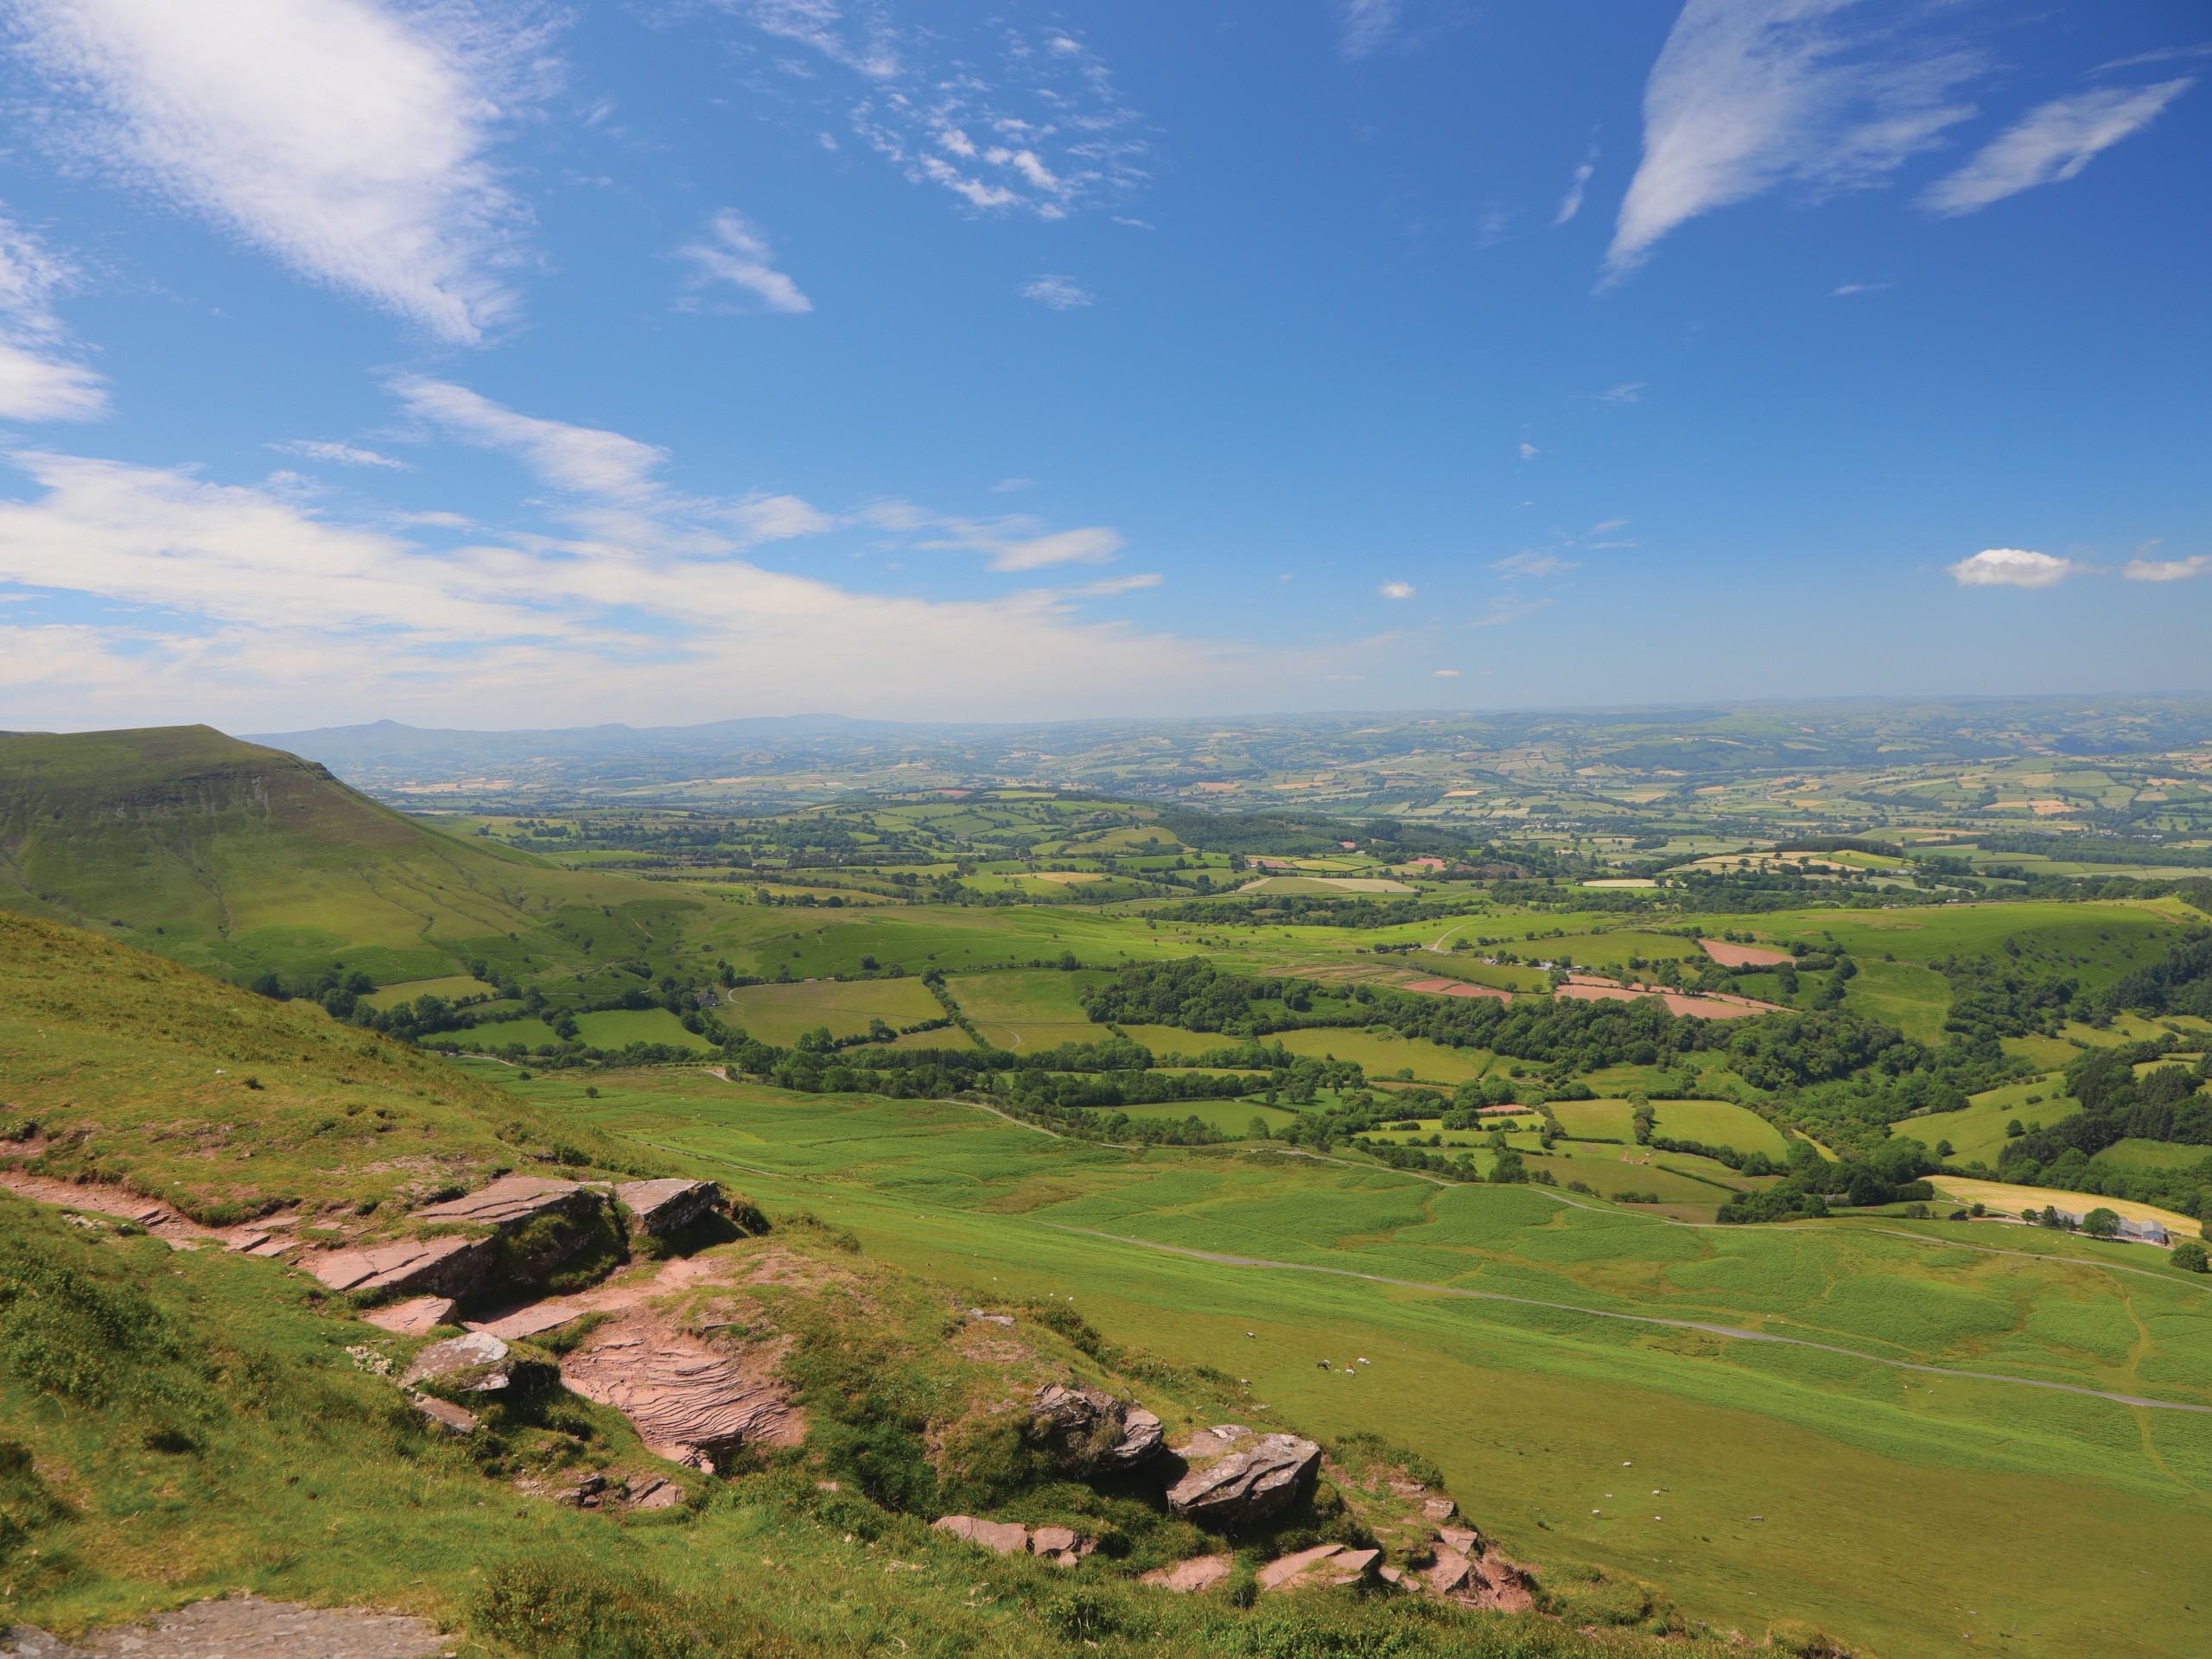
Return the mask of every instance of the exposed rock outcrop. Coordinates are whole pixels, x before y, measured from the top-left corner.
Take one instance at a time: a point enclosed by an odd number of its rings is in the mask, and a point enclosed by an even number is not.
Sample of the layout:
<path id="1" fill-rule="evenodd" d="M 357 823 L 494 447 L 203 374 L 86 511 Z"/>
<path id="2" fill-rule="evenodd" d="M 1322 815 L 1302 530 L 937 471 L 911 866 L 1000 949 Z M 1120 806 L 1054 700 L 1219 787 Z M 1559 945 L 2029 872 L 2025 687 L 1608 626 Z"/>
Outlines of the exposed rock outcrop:
<path id="1" fill-rule="evenodd" d="M 1237 1425 L 1223 1425 L 1201 1432 L 1177 1451 L 1192 1467 L 1166 1493 L 1170 1510 L 1178 1517 L 1211 1526 L 1236 1526 L 1259 1520 L 1288 1507 L 1308 1490 L 1322 1456 L 1316 1442 L 1280 1433 L 1262 1436 Z"/>
<path id="2" fill-rule="evenodd" d="M 507 1389 L 514 1381 L 515 1360 L 507 1343 L 489 1333 L 478 1332 L 435 1343 L 420 1351 L 400 1380 L 402 1387 L 413 1388 L 427 1383 L 438 1386 L 448 1393 L 490 1394 Z"/>
<path id="3" fill-rule="evenodd" d="M 1002 1554 L 1026 1554 L 1031 1547 L 1027 1529 L 1015 1522 L 995 1522 L 970 1516 L 956 1515 L 944 1516 L 932 1523 L 932 1528 Z"/>
<path id="4" fill-rule="evenodd" d="M 455 1234 L 401 1239 L 366 1248 L 314 1252 L 299 1262 L 331 1290 L 397 1290 L 461 1297 L 481 1288 L 501 1273 L 521 1283 L 533 1282 L 573 1255 L 590 1236 L 592 1221 L 606 1203 L 602 1190 L 580 1183 L 509 1174 L 493 1180 L 476 1192 L 423 1207 L 410 1214 L 410 1223 L 487 1228 L 490 1232 L 473 1236 Z M 549 1219 L 567 1222 L 531 1235 L 534 1247 L 516 1261 L 512 1241 L 534 1223 Z"/>
<path id="5" fill-rule="evenodd" d="M 1176 1592 L 1185 1593 L 1206 1590 L 1227 1580 L 1233 1573 L 1235 1564 L 1232 1556 L 1216 1554 L 1187 1559 L 1170 1567 L 1156 1569 L 1142 1575 L 1141 1582 L 1159 1586 Z"/>
<path id="6" fill-rule="evenodd" d="M 627 1213 L 629 1230 L 633 1236 L 646 1234 L 665 1236 L 683 1230 L 722 1205 L 724 1199 L 720 1185 L 713 1181 L 670 1178 L 628 1182 L 615 1186 L 614 1197 Z"/>
<path id="7" fill-rule="evenodd" d="M 1033 1429 L 1059 1448 L 1064 1463 L 1077 1471 L 1131 1468 L 1159 1451 L 1165 1436 L 1158 1416 L 1097 1389 L 1072 1389 L 1058 1383 L 1047 1383 L 1038 1390 L 1032 1404 Z"/>
<path id="8" fill-rule="evenodd" d="M 571 1390 L 621 1411 L 635 1425 L 649 1450 L 674 1462 L 712 1472 L 744 1445 L 796 1445 L 804 1423 L 777 1369 L 787 1343 L 762 1343 L 733 1353 L 718 1350 L 675 1327 L 648 1307 L 627 1310 L 562 1360 L 561 1378 Z"/>

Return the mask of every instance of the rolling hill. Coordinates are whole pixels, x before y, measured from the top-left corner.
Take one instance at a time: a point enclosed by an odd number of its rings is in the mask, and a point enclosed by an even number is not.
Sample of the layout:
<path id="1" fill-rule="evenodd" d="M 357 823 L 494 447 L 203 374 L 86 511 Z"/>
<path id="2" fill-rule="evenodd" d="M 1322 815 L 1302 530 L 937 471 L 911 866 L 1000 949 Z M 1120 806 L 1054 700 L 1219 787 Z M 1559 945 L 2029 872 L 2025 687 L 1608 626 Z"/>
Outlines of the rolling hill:
<path id="1" fill-rule="evenodd" d="M 675 912 L 696 907 L 635 880 L 560 869 L 525 851 L 444 835 L 338 782 L 322 766 L 200 726 L 96 733 L 0 735 L 0 907 L 98 929 L 198 968 L 234 977 L 318 970 L 339 960 L 383 984 L 449 974 L 474 958 L 507 967 L 585 959 L 581 945 L 557 925 L 618 916 L 629 931 L 664 931 Z"/>

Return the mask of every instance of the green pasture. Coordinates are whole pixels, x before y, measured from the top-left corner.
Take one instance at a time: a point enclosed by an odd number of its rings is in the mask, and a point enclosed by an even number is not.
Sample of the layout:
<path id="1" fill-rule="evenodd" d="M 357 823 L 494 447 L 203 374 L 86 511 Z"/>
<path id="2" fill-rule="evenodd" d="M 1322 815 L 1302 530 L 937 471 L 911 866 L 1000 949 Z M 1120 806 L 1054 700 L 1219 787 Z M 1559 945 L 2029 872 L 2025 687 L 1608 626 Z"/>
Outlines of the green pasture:
<path id="1" fill-rule="evenodd" d="M 686 1030 L 675 1015 L 663 1007 L 641 1010 L 617 1010 L 581 1014 L 575 1017 L 582 1041 L 589 1046 L 610 1050 L 620 1049 L 633 1042 L 647 1042 L 709 1052 L 714 1045 Z"/>
<path id="2" fill-rule="evenodd" d="M 1327 1434 L 1372 1429 L 1432 1456 L 1516 1560 L 1589 1560 L 1664 1582 L 1693 1616 L 1758 1631 L 1789 1586 L 1789 1611 L 1885 1654 L 1962 1656 L 1994 1645 L 2038 1659 L 2151 1659 L 2191 1649 L 2202 1627 L 2173 1543 L 2200 1528 L 2212 1492 L 2212 1414 L 2158 1411 L 2009 1383 L 1889 1370 L 1876 1356 L 2212 1406 L 2212 1295 L 2145 1250 L 2105 1261 L 2088 1242 L 2053 1234 L 1897 1220 L 1702 1230 L 1538 1188 L 1441 1185 L 1344 1159 L 1332 1162 L 1269 1148 L 1122 1150 L 1058 1140 L 955 1103 L 798 1096 L 666 1071 L 601 1076 L 597 1101 L 560 1077 L 510 1085 L 532 1102 L 716 1169 L 774 1213 L 801 1206 L 857 1232 L 868 1250 L 957 1285 L 1066 1299 L 1110 1337 L 1249 1379 L 1255 1397 Z M 1684 1179 L 1619 1159 L 1627 1148 L 1586 1147 L 1544 1165 L 1604 1191 Z M 1612 1313 L 1717 1324 L 1831 1344 L 1844 1354 L 1604 1318 Z M 1335 1274 L 1203 1261 L 1118 1240 L 1338 1270 Z"/>
<path id="3" fill-rule="evenodd" d="M 496 995 L 497 988 L 467 974 L 414 980 L 383 986 L 361 999 L 379 1010 L 386 1010 L 428 995 L 450 1001 L 464 997 Z"/>
<path id="4" fill-rule="evenodd" d="M 1112 1039 L 1109 1028 L 1090 1022 L 1080 1003 L 1081 990 L 1109 976 L 1102 971 L 1022 970 L 949 977 L 948 988 L 988 1042 L 1008 1049 L 1052 1048 L 1065 1043 L 1086 1043 Z"/>
<path id="5" fill-rule="evenodd" d="M 1626 1100 L 1557 1101 L 1550 1108 L 1569 1135 L 1627 1143 L 1633 1141 L 1633 1108 Z"/>
<path id="6" fill-rule="evenodd" d="M 2063 1080 L 2056 1076 L 2048 1076 L 1978 1094 L 1964 1109 L 1911 1118 L 1894 1125 L 1893 1134 L 1917 1139 L 1932 1149 L 1940 1140 L 1949 1140 L 1959 1162 L 1982 1161 L 1993 1168 L 2008 1138 L 2005 1132 L 2006 1123 L 2016 1118 L 2024 1124 L 2036 1121 L 2047 1127 L 2079 1112 L 2079 1104 L 2063 1093 Z M 2041 1096 L 2035 1104 L 2029 1104 L 2029 1096 Z"/>
<path id="7" fill-rule="evenodd" d="M 1652 1101 L 1656 1133 L 1664 1137 L 1731 1148 L 1743 1153 L 1761 1152 L 1777 1160 L 1787 1155 L 1787 1142 L 1779 1130 L 1757 1114 L 1734 1103 L 1699 1100 Z"/>
<path id="8" fill-rule="evenodd" d="M 1245 1139 L 1254 1117 L 1259 1118 L 1276 1128 L 1294 1122 L 1299 1113 L 1294 1109 L 1281 1106 L 1269 1107 L 1254 1099 L 1229 1101 L 1215 1100 L 1132 1106 L 1122 1109 L 1132 1120 L 1164 1121 L 1180 1123 L 1193 1116 L 1211 1130 Z"/>
<path id="9" fill-rule="evenodd" d="M 1274 1033 L 1265 1040 L 1279 1045 L 1294 1054 L 1318 1058 L 1333 1055 L 1338 1060 L 1357 1062 L 1370 1077 L 1389 1077 L 1409 1067 L 1416 1079 L 1448 1087 L 1481 1075 L 1492 1058 L 1487 1050 L 1452 1048 L 1389 1031 L 1344 1027 L 1325 1027 Z M 1226 1039 L 1207 1037 L 1203 1043 L 1217 1043 Z M 1184 1033 L 1186 1042 L 1198 1034 Z"/>
<path id="10" fill-rule="evenodd" d="M 2150 1171 L 2191 1168 L 2212 1158 L 2212 1146 L 2128 1138 L 2097 1152 L 2092 1161 L 2133 1170 Z"/>
<path id="11" fill-rule="evenodd" d="M 834 1037 L 866 1035 L 874 1020 L 897 1028 L 943 1016 L 943 1007 L 918 978 L 817 982 L 741 987 L 725 993 L 724 1019 L 761 1042 L 788 1047 L 804 1035 L 826 1027 Z M 936 1046 L 947 1040 L 944 1033 L 934 1033 Z M 951 1039 L 963 1046 L 966 1039 L 955 1031 Z"/>
<path id="12" fill-rule="evenodd" d="M 486 1048 L 499 1048 L 518 1043 L 533 1050 L 542 1044 L 559 1046 L 561 1039 L 545 1021 L 533 1015 L 477 1025 L 470 1033 L 459 1034 L 462 1042 Z"/>

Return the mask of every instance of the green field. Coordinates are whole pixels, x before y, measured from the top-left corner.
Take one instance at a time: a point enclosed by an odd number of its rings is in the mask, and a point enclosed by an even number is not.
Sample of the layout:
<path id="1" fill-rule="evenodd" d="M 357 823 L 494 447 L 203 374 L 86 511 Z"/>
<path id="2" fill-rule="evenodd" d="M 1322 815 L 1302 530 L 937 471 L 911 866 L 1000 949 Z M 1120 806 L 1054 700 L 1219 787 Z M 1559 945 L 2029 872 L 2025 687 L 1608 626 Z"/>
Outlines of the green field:
<path id="1" fill-rule="evenodd" d="M 1777 1160 L 1787 1156 L 1787 1141 L 1771 1123 L 1740 1105 L 1727 1102 L 1682 1100 L 1651 1102 L 1656 1134 L 1669 1138 L 1731 1148 L 1743 1153 L 1761 1152 Z"/>
<path id="2" fill-rule="evenodd" d="M 1949 1140 L 1959 1162 L 1981 1161 L 1993 1168 L 2006 1141 L 2005 1125 L 2012 1120 L 2052 1125 L 2080 1110 L 2076 1103 L 2063 1095 L 2061 1077 L 2047 1077 L 2008 1085 L 1976 1096 L 1966 1109 L 1913 1118 L 1897 1126 L 1893 1133 L 1910 1135 L 1933 1148 L 1940 1140 Z"/>
<path id="3" fill-rule="evenodd" d="M 2093 1162 L 2111 1164 L 2131 1169 L 2183 1169 L 2194 1167 L 2212 1158 L 2212 1146 L 2129 1138 L 2106 1147 L 2095 1154 Z"/>
<path id="4" fill-rule="evenodd" d="M 405 982 L 382 987 L 361 999 L 375 1008 L 387 1009 L 428 995 L 448 1001 L 467 997 L 491 996 L 496 995 L 496 988 L 467 974 Z"/>
<path id="5" fill-rule="evenodd" d="M 1960 1631 L 2011 1631 L 2007 1650 L 2057 1659 L 2091 1650 L 2138 1659 L 2187 1650 L 2199 1628 L 2180 1579 L 2146 1580 L 2124 1605 L 2091 1592 L 2164 1561 L 2212 1491 L 2212 1414 L 2153 1411 L 2007 1383 L 1891 1370 L 1878 1356 L 2212 1404 L 2212 1296 L 2139 1250 L 2115 1272 L 2084 1241 L 2013 1229 L 2000 1242 L 2029 1255 L 1986 1255 L 1969 1226 L 1885 1222 L 1898 1237 L 1852 1223 L 1698 1230 L 1528 1188 L 1463 1187 L 1274 1153 L 1158 1149 L 1139 1154 L 1056 1141 L 953 1103 L 812 1098 L 636 1074 L 589 1102 L 566 1079 L 517 1084 L 524 1097 L 702 1158 L 741 1162 L 763 1201 L 805 1204 L 914 1271 L 1068 1298 L 1100 1327 L 1251 1378 L 1255 1394 L 1336 1431 L 1379 1424 L 1440 1462 L 1518 1559 L 1577 1557 L 1662 1578 L 1694 1616 L 1756 1630 L 1785 1586 L 1796 1613 L 1879 1652 L 1951 1656 L 1978 1650 Z M 1866 1358 L 1608 1320 L 1606 1311 L 1719 1323 L 1831 1344 Z M 1406 1280 L 1433 1290 L 1192 1260 L 1096 1235 Z M 1683 1179 L 1593 1147 L 1557 1167 L 1623 1176 L 1598 1188 Z M 1616 1502 L 1628 1461 L 1665 1502 Z M 1372 1372 L 1318 1371 L 1314 1356 L 1372 1358 Z M 2018 1522 L 2052 1508 L 2096 1524 L 2053 1529 Z M 1591 1311 L 1453 1298 L 1455 1287 Z M 1977 1613 L 1935 1624 L 1925 1609 L 1955 1605 Z M 1914 1597 L 1884 1592 L 1908 1575 Z"/>
<path id="6" fill-rule="evenodd" d="M 1267 1039 L 1294 1054 L 1319 1058 L 1332 1055 L 1339 1059 L 1357 1062 L 1371 1077 L 1393 1077 L 1409 1067 L 1417 1080 L 1448 1086 L 1482 1075 L 1491 1057 L 1482 1050 L 1449 1048 L 1416 1038 L 1402 1037 L 1395 1033 L 1349 1027 L 1314 1029 L 1276 1033 Z M 1184 1033 L 1186 1043 L 1197 1034 Z"/>
<path id="7" fill-rule="evenodd" d="M 1628 1143 L 1633 1141 L 1633 1107 L 1625 1100 L 1560 1101 L 1553 1103 L 1551 1109 L 1570 1135 Z"/>
<path id="8" fill-rule="evenodd" d="M 942 1007 L 919 979 L 878 979 L 741 987 L 725 993 L 724 1021 L 741 1028 L 758 1040 L 786 1047 L 804 1034 L 826 1027 L 834 1037 L 867 1035 L 874 1020 L 880 1020 L 894 1029 L 943 1016 Z M 957 1032 L 927 1033 L 936 1043 L 965 1041 Z"/>
<path id="9" fill-rule="evenodd" d="M 1006 1049 L 1048 1049 L 1067 1043 L 1089 1043 L 1112 1039 L 1110 1030 L 1090 1022 L 1080 1004 L 1080 991 L 1107 976 L 1100 972 L 1045 969 L 949 976 L 948 988 L 988 1042 Z M 1178 1033 L 1185 1045 L 1193 1033 Z"/>
<path id="10" fill-rule="evenodd" d="M 577 1015 L 576 1021 L 583 1042 L 594 1047 L 617 1051 L 633 1042 L 654 1043 L 706 1052 L 714 1046 L 683 1028 L 676 1015 L 661 1007 L 650 1009 L 601 1011 Z"/>
<path id="11" fill-rule="evenodd" d="M 530 1016 L 480 1024 L 461 1039 L 464 1046 L 485 1048 L 499 1048 L 518 1043 L 534 1051 L 541 1045 L 559 1046 L 561 1039 L 543 1019 Z"/>

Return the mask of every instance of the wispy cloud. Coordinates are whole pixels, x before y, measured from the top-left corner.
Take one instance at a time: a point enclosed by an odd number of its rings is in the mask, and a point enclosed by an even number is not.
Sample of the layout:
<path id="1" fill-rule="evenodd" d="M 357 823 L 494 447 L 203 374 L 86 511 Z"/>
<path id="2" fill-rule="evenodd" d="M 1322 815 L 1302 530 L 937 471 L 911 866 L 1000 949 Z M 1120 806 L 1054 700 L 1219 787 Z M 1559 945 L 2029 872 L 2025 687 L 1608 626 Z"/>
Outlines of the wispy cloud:
<path id="1" fill-rule="evenodd" d="M 1122 100 L 1104 63 L 1079 39 L 1060 27 L 1020 28 L 999 20 L 980 19 L 963 38 L 944 27 L 903 26 L 880 0 L 715 0 L 723 11 L 769 40 L 808 49 L 837 73 L 823 76 L 817 63 L 782 57 L 772 60 L 785 92 L 810 96 L 817 118 L 830 105 L 862 141 L 913 181 L 944 188 L 976 213 L 1027 212 L 1051 220 L 1096 203 L 1119 202 L 1142 183 L 1145 143 L 1136 136 L 1137 115 Z"/>
<path id="2" fill-rule="evenodd" d="M 1370 56 L 1390 45 L 1395 38 L 1403 10 L 1403 0 L 1334 0 L 1340 22 L 1340 48 L 1346 58 L 1356 60 Z"/>
<path id="3" fill-rule="evenodd" d="M 1433 677 L 1460 677 L 1462 671 L 1456 669 L 1440 669 L 1433 671 Z"/>
<path id="4" fill-rule="evenodd" d="M 1595 395 L 1597 400 L 1618 404 L 1640 402 L 1645 388 L 1645 383 L 1632 382 L 1621 384 Z"/>
<path id="5" fill-rule="evenodd" d="M 543 483 L 561 491 L 615 500 L 637 501 L 658 488 L 653 475 L 667 459 L 666 451 L 615 432 L 530 416 L 496 403 L 464 386 L 421 377 L 402 376 L 388 385 L 410 413 L 474 446 L 512 454 Z"/>
<path id="6" fill-rule="evenodd" d="M 499 112 L 549 83 L 543 33 L 511 10 L 478 13 L 467 1 L 403 8 L 371 0 L 223 0 L 222 3 L 162 4 L 137 0 L 22 0 L 10 10 L 29 60 L 47 78 L 54 104 L 18 133 L 34 132 L 68 160 L 106 171 L 220 225 L 298 271 L 413 320 L 448 340 L 470 343 L 514 310 L 505 278 L 523 215 L 488 158 Z"/>
<path id="7" fill-rule="evenodd" d="M 1072 591 L 1083 597 L 1109 597 L 1158 588 L 1163 584 L 1164 577 L 1157 573 L 1142 573 L 1089 583 Z"/>
<path id="8" fill-rule="evenodd" d="M 67 264 L 29 232 L 0 217 L 0 418 L 31 422 L 99 419 L 108 410 L 104 378 L 69 355 L 67 333 L 52 308 L 52 298 L 74 275 Z"/>
<path id="9" fill-rule="evenodd" d="M 1663 237 L 1689 219 L 1789 184 L 1815 192 L 1878 185 L 1974 111 L 1954 93 L 1984 67 L 1978 54 L 1918 43 L 1899 27 L 1879 28 L 1858 0 L 1688 0 L 1651 73 L 1644 97 L 1644 151 L 1619 213 L 1607 261 L 1609 280 L 1617 280 L 1643 261 Z"/>
<path id="10" fill-rule="evenodd" d="M 370 449 L 342 442 L 307 440 L 294 440 L 268 444 L 271 450 L 309 460 L 340 465 L 411 471 L 409 463 Z"/>
<path id="11" fill-rule="evenodd" d="M 1412 600 L 1416 594 L 1416 589 L 1414 584 L 1402 581 L 1388 581 L 1380 585 L 1377 590 L 1381 596 L 1392 601 Z"/>
<path id="12" fill-rule="evenodd" d="M 2105 88 L 2054 99 L 2039 105 L 1986 145 L 1961 168 L 1929 188 L 1920 198 L 1923 207 L 1937 216 L 1948 217 L 1970 213 L 2037 186 L 2075 178 L 2101 151 L 2146 126 L 2194 81 L 2184 77 L 2140 88 Z"/>
<path id="13" fill-rule="evenodd" d="M 1508 580 L 1532 579 L 1554 576 L 1579 568 L 1576 563 L 1548 551 L 1526 550 L 1493 562 L 1489 567 Z"/>
<path id="14" fill-rule="evenodd" d="M 2212 556 L 2199 555 L 2176 560 L 2159 561 L 2139 557 L 2132 560 L 2124 567 L 2121 575 L 2129 581 L 2162 582 L 2191 579 L 2212 572 Z"/>
<path id="15" fill-rule="evenodd" d="M 1878 291 L 1891 288 L 1892 284 L 1886 283 L 1847 283 L 1838 285 L 1830 290 L 1829 297 L 1846 297 L 1866 292 Z"/>
<path id="16" fill-rule="evenodd" d="M 2048 588 L 2089 568 L 2073 561 L 2024 549 L 1987 549 L 1948 567 L 1948 572 L 1961 587 L 2010 587 L 2034 589 Z"/>
<path id="17" fill-rule="evenodd" d="M 774 267 L 772 250 L 764 235 L 738 210 L 725 208 L 715 214 L 709 223 L 706 239 L 687 245 L 677 251 L 693 267 L 694 304 L 699 289 L 723 284 L 750 295 L 769 311 L 791 315 L 810 313 L 814 305 L 791 277 Z"/>
<path id="18" fill-rule="evenodd" d="M 1533 443 L 1523 442 L 1517 447 L 1520 458 L 1525 461 L 1535 458 L 1544 452 Z"/>
<path id="19" fill-rule="evenodd" d="M 1053 309 L 1063 310 L 1087 307 L 1094 303 L 1093 296 L 1072 279 L 1064 276 L 1041 275 L 1022 285 L 1019 290 L 1020 296 Z"/>
<path id="20" fill-rule="evenodd" d="M 1555 213 L 1553 224 L 1555 228 L 1567 224 L 1578 215 L 1584 203 L 1587 186 L 1594 173 L 1599 154 L 1598 147 L 1593 143 L 1585 158 L 1573 171 L 1569 186 Z"/>
<path id="21" fill-rule="evenodd" d="M 1507 625 L 1550 604 L 1549 599 L 1523 597 L 1517 595 L 1499 595 L 1492 599 L 1486 613 L 1468 623 L 1470 628 L 1481 628 Z"/>
<path id="22" fill-rule="evenodd" d="M 881 504 L 869 513 L 871 521 L 912 531 L 932 531 L 934 537 L 916 543 L 924 549 L 968 550 L 987 554 L 987 569 L 1000 572 L 1022 572 L 1073 563 L 1111 563 L 1126 544 L 1124 538 L 1110 527 L 1095 526 L 1040 533 L 1037 521 L 1021 515 L 989 522 L 934 518 L 898 504 Z"/>

